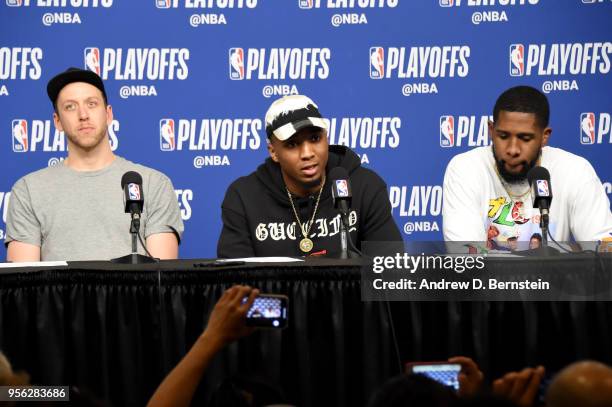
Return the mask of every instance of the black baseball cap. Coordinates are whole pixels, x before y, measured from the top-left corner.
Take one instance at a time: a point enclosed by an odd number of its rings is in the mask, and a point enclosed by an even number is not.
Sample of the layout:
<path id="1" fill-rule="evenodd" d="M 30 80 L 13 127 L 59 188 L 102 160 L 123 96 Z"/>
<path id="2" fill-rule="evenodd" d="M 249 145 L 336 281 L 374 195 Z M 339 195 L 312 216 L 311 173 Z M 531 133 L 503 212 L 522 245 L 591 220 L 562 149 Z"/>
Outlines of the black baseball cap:
<path id="1" fill-rule="evenodd" d="M 67 85 L 74 82 L 84 82 L 92 85 L 99 89 L 102 92 L 105 102 L 107 102 L 107 97 L 102 79 L 95 73 L 92 71 L 71 67 L 65 71 L 57 75 L 50 80 L 47 85 L 47 93 L 54 106 L 61 90 Z"/>
<path id="2" fill-rule="evenodd" d="M 309 127 L 315 127 L 327 130 L 327 125 L 318 109 L 318 106 L 308 97 L 304 95 L 291 95 L 285 96 L 273 102 L 267 112 L 265 117 L 266 131 L 269 138 L 273 135 L 281 141 L 287 140 L 297 133 L 301 129 Z"/>

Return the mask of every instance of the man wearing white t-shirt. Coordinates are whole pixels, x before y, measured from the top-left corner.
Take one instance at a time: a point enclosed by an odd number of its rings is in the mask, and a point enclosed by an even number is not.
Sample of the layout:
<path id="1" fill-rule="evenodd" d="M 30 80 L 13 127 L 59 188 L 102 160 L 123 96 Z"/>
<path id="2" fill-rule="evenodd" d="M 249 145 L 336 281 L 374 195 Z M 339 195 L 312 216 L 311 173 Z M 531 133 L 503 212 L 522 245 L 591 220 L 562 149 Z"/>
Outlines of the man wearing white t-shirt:
<path id="1" fill-rule="evenodd" d="M 517 239 L 519 249 L 527 249 L 529 240 L 534 233 L 541 233 L 539 225 L 539 209 L 531 207 L 533 200 L 527 178 L 528 171 L 536 165 L 542 166 L 550 172 L 553 197 L 550 209 L 549 231 L 556 241 L 595 241 L 612 238 L 612 215 L 609 202 L 601 182 L 590 164 L 586 159 L 560 149 L 546 146 L 552 132 L 549 123 L 549 106 L 546 96 L 536 89 L 526 86 L 519 86 L 506 90 L 497 100 L 493 112 L 494 122 L 488 123 L 492 145 L 476 148 L 456 156 L 449 162 L 444 179 L 443 230 L 445 241 L 485 242 L 489 249 L 510 249 L 510 243 Z"/>

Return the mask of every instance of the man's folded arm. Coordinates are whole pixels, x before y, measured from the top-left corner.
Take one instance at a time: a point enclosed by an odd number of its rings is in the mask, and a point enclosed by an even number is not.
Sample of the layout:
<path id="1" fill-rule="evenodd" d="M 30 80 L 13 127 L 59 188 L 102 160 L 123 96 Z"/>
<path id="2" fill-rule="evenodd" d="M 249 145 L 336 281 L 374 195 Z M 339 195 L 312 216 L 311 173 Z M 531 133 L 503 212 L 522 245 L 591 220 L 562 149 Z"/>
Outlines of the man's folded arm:
<path id="1" fill-rule="evenodd" d="M 7 261 L 12 262 L 18 262 L 41 261 L 41 231 L 40 224 L 33 210 L 27 182 L 23 178 L 16 182 L 12 189 L 8 207 L 6 223 L 6 232 L 5 243 L 7 247 Z"/>
<path id="2" fill-rule="evenodd" d="M 146 225 L 145 236 L 147 248 L 150 254 L 154 257 L 161 259 L 178 259 L 178 248 L 184 228 L 180 213 L 180 211 L 172 183 L 168 177 L 162 174 L 159 174 L 159 179 L 152 183 L 156 186 L 152 189 L 150 198 L 147 205 L 148 217 Z"/>
<path id="3" fill-rule="evenodd" d="M 239 206 L 243 205 L 240 194 L 230 185 L 222 204 L 222 217 L 223 227 L 218 241 L 217 254 L 218 258 L 231 258 L 254 257 L 255 254 L 250 232 L 248 229 L 248 223 L 243 210 L 241 211 Z"/>
<path id="4" fill-rule="evenodd" d="M 486 233 L 483 222 L 483 218 L 487 215 L 479 212 L 482 210 L 477 189 L 473 184 L 474 180 L 470 179 L 469 175 L 460 173 L 457 168 L 457 156 L 450 161 L 445 173 L 443 187 L 443 232 L 445 241 L 478 242 L 486 241 Z"/>
<path id="5" fill-rule="evenodd" d="M 590 163 L 585 162 L 586 169 L 585 182 L 576 186 L 574 203 L 573 201 L 570 208 L 570 221 L 572 234 L 575 240 L 579 242 L 596 241 L 603 238 L 612 236 L 612 213 L 610 210 L 610 202 L 600 181 Z"/>
<path id="6" fill-rule="evenodd" d="M 7 252 L 7 262 L 33 262 L 40 261 L 41 252 L 39 246 L 34 245 L 14 240 L 8 243 Z"/>
<path id="7" fill-rule="evenodd" d="M 146 243 L 148 251 L 153 257 L 161 259 L 178 259 L 178 241 L 176 233 L 170 232 L 165 233 L 158 233 L 150 235 L 146 239 Z"/>
<path id="8" fill-rule="evenodd" d="M 389 200 L 386 184 L 381 179 L 381 185 L 374 195 L 367 210 L 362 238 L 363 241 L 378 242 L 403 242 L 402 236 L 393 218 L 391 206 Z"/>

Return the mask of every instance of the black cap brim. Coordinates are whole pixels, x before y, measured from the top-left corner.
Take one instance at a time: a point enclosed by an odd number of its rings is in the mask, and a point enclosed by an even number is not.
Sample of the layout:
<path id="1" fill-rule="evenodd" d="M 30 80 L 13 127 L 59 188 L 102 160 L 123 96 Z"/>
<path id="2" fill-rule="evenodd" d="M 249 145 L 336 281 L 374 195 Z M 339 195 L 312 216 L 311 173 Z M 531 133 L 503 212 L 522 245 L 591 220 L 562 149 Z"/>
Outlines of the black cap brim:
<path id="1" fill-rule="evenodd" d="M 102 79 L 95 72 L 72 67 L 57 75 L 50 80 L 47 85 L 47 93 L 51 101 L 54 105 L 61 90 L 68 84 L 76 82 L 84 82 L 93 85 L 101 91 L 104 97 L 105 101 L 107 101 L 107 97 Z"/>
<path id="2" fill-rule="evenodd" d="M 304 119 L 289 123 L 286 124 L 278 128 L 271 132 L 275 137 L 281 141 L 285 141 L 292 137 L 298 132 L 303 129 L 311 127 L 318 128 L 326 130 L 327 127 L 323 119 L 319 117 L 309 117 Z"/>

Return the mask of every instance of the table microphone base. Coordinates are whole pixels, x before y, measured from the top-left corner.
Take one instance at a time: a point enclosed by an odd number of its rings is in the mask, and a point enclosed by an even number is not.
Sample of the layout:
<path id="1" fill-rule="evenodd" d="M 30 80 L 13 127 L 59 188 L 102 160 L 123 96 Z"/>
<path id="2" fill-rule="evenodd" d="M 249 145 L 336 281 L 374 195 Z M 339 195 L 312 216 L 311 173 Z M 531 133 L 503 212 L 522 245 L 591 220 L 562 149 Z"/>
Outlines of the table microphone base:
<path id="1" fill-rule="evenodd" d="M 156 259 L 135 253 L 131 254 L 116 258 L 110 260 L 111 262 L 121 264 L 140 264 L 155 263 Z"/>
<path id="2" fill-rule="evenodd" d="M 518 253 L 518 254 L 530 256 L 540 256 L 544 257 L 549 256 L 557 256 L 561 254 L 561 252 L 557 249 L 553 247 L 547 246 L 543 246 L 536 249 L 531 249 L 519 252 Z"/>
<path id="3" fill-rule="evenodd" d="M 342 259 L 346 259 L 361 258 L 361 256 L 357 253 L 352 250 L 348 250 L 348 253 L 341 252 L 340 255 L 335 257 L 335 258 Z"/>

